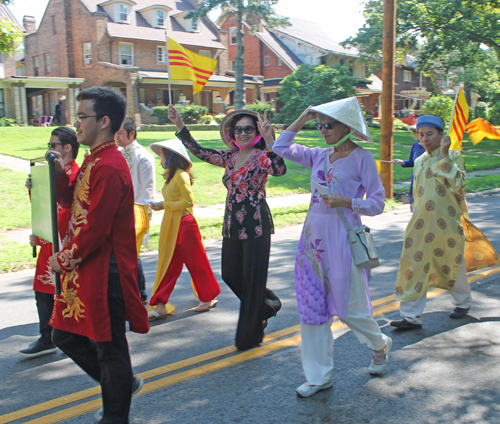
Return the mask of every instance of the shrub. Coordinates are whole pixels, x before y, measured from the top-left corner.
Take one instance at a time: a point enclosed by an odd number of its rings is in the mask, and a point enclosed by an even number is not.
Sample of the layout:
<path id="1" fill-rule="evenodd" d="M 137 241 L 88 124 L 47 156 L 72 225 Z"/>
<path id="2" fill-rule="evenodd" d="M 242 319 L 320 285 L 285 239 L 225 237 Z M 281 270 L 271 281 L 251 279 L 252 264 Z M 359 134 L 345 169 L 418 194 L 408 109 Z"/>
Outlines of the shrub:
<path id="1" fill-rule="evenodd" d="M 314 121 L 310 121 L 303 125 L 302 129 L 312 130 L 316 129 L 316 122 Z"/>
<path id="2" fill-rule="evenodd" d="M 264 101 L 256 100 L 253 104 L 249 104 L 245 105 L 245 109 L 254 111 L 264 116 L 264 112 L 267 111 L 267 117 L 269 120 L 273 118 L 273 114 L 271 110 L 273 106 Z"/>
<path id="3" fill-rule="evenodd" d="M 426 101 L 423 107 L 423 115 L 435 115 L 441 117 L 445 123 L 445 124 L 449 122 L 451 115 L 454 101 L 450 98 L 445 96 L 434 96 Z"/>
<path id="4" fill-rule="evenodd" d="M 393 122 L 393 126 L 395 130 L 402 130 L 407 129 L 407 124 L 406 124 L 402 121 L 401 120 L 396 118 Z"/>
<path id="5" fill-rule="evenodd" d="M 488 117 L 489 122 L 493 124 L 494 125 L 500 125 L 500 102 L 497 102 L 490 108 Z"/>
<path id="6" fill-rule="evenodd" d="M 2 117 L 1 119 L 0 117 L 0 127 L 9 127 L 18 126 L 15 119 L 11 118 Z"/>
<path id="7" fill-rule="evenodd" d="M 201 122 L 203 116 L 207 114 L 208 108 L 204 106 L 194 105 L 190 106 L 182 106 L 177 108 L 185 124 L 196 124 Z M 159 124 L 171 123 L 168 117 L 168 106 L 157 106 L 152 108 L 152 115 L 157 116 Z"/>
<path id="8" fill-rule="evenodd" d="M 227 115 L 222 114 L 220 115 L 216 115 L 215 114 L 214 119 L 217 124 L 220 124 L 225 117 Z"/>
<path id="9" fill-rule="evenodd" d="M 484 102 L 478 102 L 478 103 L 474 109 L 474 119 L 480 118 L 487 119 L 488 119 L 488 107 L 486 103 Z"/>
<path id="10" fill-rule="evenodd" d="M 212 124 L 211 123 L 213 118 L 212 115 L 205 115 L 201 117 L 201 122 L 206 125 Z"/>

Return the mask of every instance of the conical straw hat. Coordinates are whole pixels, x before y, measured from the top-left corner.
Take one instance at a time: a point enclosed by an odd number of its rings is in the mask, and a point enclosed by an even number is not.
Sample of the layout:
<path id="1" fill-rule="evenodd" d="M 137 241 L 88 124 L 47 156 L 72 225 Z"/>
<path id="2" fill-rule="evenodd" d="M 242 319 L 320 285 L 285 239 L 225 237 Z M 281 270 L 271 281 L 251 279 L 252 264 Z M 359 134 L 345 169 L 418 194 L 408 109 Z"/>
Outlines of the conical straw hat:
<path id="1" fill-rule="evenodd" d="M 250 110 L 242 109 L 238 109 L 240 110 L 235 110 L 227 114 L 222 121 L 220 125 L 220 134 L 223 142 L 231 149 L 235 149 L 235 147 L 229 139 L 230 125 L 233 119 L 239 119 L 238 116 L 242 114 L 247 115 L 251 115 L 256 117 L 261 116 L 257 112 Z"/>
<path id="2" fill-rule="evenodd" d="M 368 126 L 364 118 L 362 110 L 358 100 L 355 96 L 348 98 L 335 101 L 316 106 L 311 108 L 312 111 L 321 113 L 330 117 L 348 126 L 355 131 L 353 135 L 355 137 L 362 140 L 373 142 Z"/>
<path id="3" fill-rule="evenodd" d="M 187 151 L 184 146 L 180 140 L 176 138 L 177 139 L 166 140 L 158 142 L 153 143 L 149 145 L 150 149 L 157 155 L 160 156 L 160 152 L 162 148 L 169 150 L 179 155 L 185 159 L 190 163 L 192 162 Z"/>

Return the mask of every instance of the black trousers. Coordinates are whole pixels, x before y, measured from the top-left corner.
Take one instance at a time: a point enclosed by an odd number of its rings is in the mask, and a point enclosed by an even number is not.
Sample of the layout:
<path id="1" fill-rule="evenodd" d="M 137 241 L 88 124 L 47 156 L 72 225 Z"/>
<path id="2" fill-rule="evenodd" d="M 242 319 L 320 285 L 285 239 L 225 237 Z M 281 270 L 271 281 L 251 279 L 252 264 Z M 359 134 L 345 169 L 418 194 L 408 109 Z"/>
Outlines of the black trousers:
<path id="1" fill-rule="evenodd" d="M 241 301 L 239 318 L 236 335 L 235 346 L 240 350 L 248 349 L 262 342 L 263 336 L 263 321 L 275 314 L 264 307 L 265 296 L 268 292 L 271 299 L 275 296 L 266 287 L 271 241 L 270 231 L 265 231 L 262 236 L 254 239 L 243 240 L 223 238 L 222 253 L 222 279 Z"/>
<path id="2" fill-rule="evenodd" d="M 146 284 L 145 277 L 141 261 L 139 257 L 138 262 L 138 285 L 139 291 L 141 294 L 145 293 L 146 289 Z"/>
<path id="3" fill-rule="evenodd" d="M 100 423 L 129 423 L 128 419 L 132 394 L 133 374 L 126 335 L 125 310 L 123 296 L 118 273 L 109 274 L 108 285 L 108 301 L 111 324 L 112 342 L 95 342 L 87 337 L 56 329 L 53 330 L 52 338 L 55 345 L 65 353 L 90 376 L 101 384 L 103 404 L 103 418 Z"/>
<path id="4" fill-rule="evenodd" d="M 41 292 L 35 290 L 35 297 L 36 303 L 39 319 L 39 329 L 41 337 L 40 336 L 41 341 L 44 345 L 51 346 L 53 345 L 51 338 L 52 331 L 52 327 L 49 323 L 51 316 L 53 308 L 54 302 L 54 295 Z"/>

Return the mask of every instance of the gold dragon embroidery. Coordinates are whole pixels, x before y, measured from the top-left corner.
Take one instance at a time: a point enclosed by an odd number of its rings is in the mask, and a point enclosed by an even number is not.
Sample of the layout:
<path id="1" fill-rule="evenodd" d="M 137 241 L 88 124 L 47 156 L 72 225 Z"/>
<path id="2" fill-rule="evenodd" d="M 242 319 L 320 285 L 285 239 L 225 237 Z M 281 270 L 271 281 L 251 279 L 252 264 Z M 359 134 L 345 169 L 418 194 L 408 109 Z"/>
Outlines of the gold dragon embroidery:
<path id="1" fill-rule="evenodd" d="M 77 288 L 81 286 L 76 282 L 79 276 L 77 271 L 73 269 L 73 271 L 66 273 L 63 280 L 62 294 L 58 299 L 58 301 L 67 305 L 67 306 L 62 312 L 63 318 L 73 318 L 79 322 L 81 318 L 85 318 L 85 306 L 78 296 L 78 292 Z M 68 284 L 74 285 L 76 288 L 68 288 Z"/>

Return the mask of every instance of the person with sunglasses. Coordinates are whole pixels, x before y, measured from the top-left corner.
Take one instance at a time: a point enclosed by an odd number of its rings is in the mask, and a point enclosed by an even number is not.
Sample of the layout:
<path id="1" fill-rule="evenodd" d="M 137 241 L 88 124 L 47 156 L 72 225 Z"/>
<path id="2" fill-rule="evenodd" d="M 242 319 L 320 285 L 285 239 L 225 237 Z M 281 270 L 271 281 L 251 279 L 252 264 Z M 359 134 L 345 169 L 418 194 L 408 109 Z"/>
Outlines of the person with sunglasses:
<path id="1" fill-rule="evenodd" d="M 286 172 L 286 167 L 283 159 L 269 149 L 274 139 L 272 135 L 265 141 L 259 132 L 258 113 L 250 110 L 237 110 L 227 114 L 221 123 L 220 132 L 223 141 L 230 150 L 220 150 L 204 148 L 194 140 L 184 123 L 180 114 L 173 106 L 169 104 L 169 118 L 177 127 L 177 136 L 193 155 L 208 163 L 225 168 L 223 183 L 228 190 L 223 224 L 222 267 L 222 279 L 241 301 L 235 344 L 240 351 L 259 345 L 262 341 L 268 318 L 275 316 L 281 307 L 280 299 L 270 290 L 266 288 L 270 249 L 271 235 L 274 231 L 271 213 L 266 201 L 265 186 L 269 175 L 282 177 Z"/>
<path id="2" fill-rule="evenodd" d="M 378 174 L 375 161 L 371 153 L 353 142 L 351 136 L 367 141 L 372 141 L 370 133 L 357 98 L 353 97 L 306 109 L 297 120 L 282 133 L 272 148 L 277 154 L 293 162 L 311 168 L 311 200 L 297 252 L 295 266 L 295 288 L 301 324 L 302 348 L 302 363 L 307 382 L 296 389 L 298 396 L 307 397 L 333 386 L 333 354 L 334 340 L 330 328 L 335 315 L 349 327 L 363 344 L 367 344 L 375 352 L 368 370 L 372 374 L 381 374 L 386 368 L 392 340 L 381 332 L 377 322 L 373 319 L 368 287 L 369 271 L 355 266 L 352 256 L 347 230 L 339 211 L 343 214 L 349 226 L 355 228 L 361 225 L 360 215 L 374 216 L 383 213 L 385 192 Z M 304 124 L 316 118 L 318 122 L 317 127 L 325 141 L 327 148 L 310 148 L 293 142 L 298 132 Z M 263 122 L 261 133 L 269 136 L 270 126 Z"/>
<path id="3" fill-rule="evenodd" d="M 52 253 L 52 243 L 32 234 L 30 234 L 30 243 L 32 247 L 41 246 L 37 258 L 33 287 L 39 319 L 39 326 L 40 338 L 19 352 L 23 357 L 32 358 L 56 352 L 57 348 L 53 343 L 51 338 L 52 332 L 52 327 L 49 322 L 53 310 L 55 290 L 55 278 L 48 261 Z M 79 146 L 74 129 L 66 127 L 58 127 L 53 130 L 48 145 L 49 149 L 60 153 L 65 173 L 72 182 L 78 173 L 79 167 L 75 160 L 78 156 Z M 58 228 L 61 235 L 66 233 L 70 218 L 70 208 L 64 208 L 58 203 Z M 26 187 L 31 191 L 31 179 L 27 178 Z"/>

